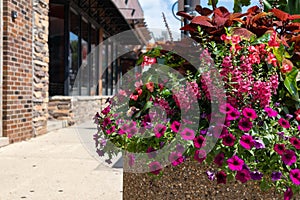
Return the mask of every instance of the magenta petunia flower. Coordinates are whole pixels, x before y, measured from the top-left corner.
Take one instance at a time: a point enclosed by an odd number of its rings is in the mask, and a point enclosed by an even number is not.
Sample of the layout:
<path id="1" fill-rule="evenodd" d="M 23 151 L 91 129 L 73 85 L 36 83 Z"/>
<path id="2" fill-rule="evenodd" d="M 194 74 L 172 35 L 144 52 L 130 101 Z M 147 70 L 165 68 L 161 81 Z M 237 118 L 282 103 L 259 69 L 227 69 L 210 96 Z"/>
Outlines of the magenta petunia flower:
<path id="1" fill-rule="evenodd" d="M 171 125 L 171 130 L 176 133 L 179 131 L 180 126 L 180 122 L 176 121 L 174 121 Z"/>
<path id="2" fill-rule="evenodd" d="M 238 119 L 240 116 L 240 112 L 236 109 L 234 109 L 234 110 L 228 113 L 227 112 L 226 119 L 226 120 L 230 121 Z"/>
<path id="3" fill-rule="evenodd" d="M 244 183 L 251 179 L 250 172 L 248 170 L 244 169 L 242 170 L 237 172 L 236 177 L 235 175 L 236 180 L 238 180 L 242 182 L 240 183 Z"/>
<path id="4" fill-rule="evenodd" d="M 112 123 L 110 118 L 105 118 L 102 124 L 104 127 L 105 127 L 111 124 Z"/>
<path id="5" fill-rule="evenodd" d="M 220 112 L 224 114 L 230 113 L 230 112 L 234 111 L 235 108 L 234 108 L 231 104 L 227 103 L 220 106 Z"/>
<path id="6" fill-rule="evenodd" d="M 200 163 L 202 163 L 206 158 L 206 152 L 203 150 L 196 150 L 194 155 L 194 159 L 198 161 Z"/>
<path id="7" fill-rule="evenodd" d="M 216 176 L 217 180 L 217 184 L 222 184 L 220 183 L 226 184 L 226 182 L 227 174 L 223 171 L 221 171 L 217 173 Z"/>
<path id="8" fill-rule="evenodd" d="M 193 139 L 194 147 L 196 148 L 200 148 L 205 146 L 206 145 L 206 141 L 205 136 L 204 138 L 201 134 L 200 136 L 196 137 Z"/>
<path id="9" fill-rule="evenodd" d="M 218 165 L 220 167 L 222 167 L 224 160 L 225 154 L 222 152 L 217 155 L 216 156 L 214 159 L 214 163 Z"/>
<path id="10" fill-rule="evenodd" d="M 116 129 L 115 130 L 115 126 L 113 126 L 108 130 L 106 132 L 108 135 L 114 133 Z"/>
<path id="11" fill-rule="evenodd" d="M 298 150 L 300 150 L 300 140 L 299 139 L 295 137 L 291 137 L 289 140 L 292 145 Z"/>
<path id="12" fill-rule="evenodd" d="M 166 126 L 165 126 L 161 124 L 157 124 L 154 129 L 154 133 L 156 138 L 159 138 L 163 136 L 166 130 Z"/>
<path id="13" fill-rule="evenodd" d="M 158 161 L 154 161 L 149 164 L 149 169 L 152 174 L 157 175 L 159 174 L 162 169 L 162 166 L 161 165 Z"/>
<path id="14" fill-rule="evenodd" d="M 101 113 L 105 115 L 107 115 L 110 111 L 110 106 L 108 106 L 102 110 Z"/>
<path id="15" fill-rule="evenodd" d="M 238 125 L 239 129 L 245 132 L 248 132 L 253 127 L 253 123 L 248 119 L 246 118 L 242 118 L 238 123 Z"/>
<path id="16" fill-rule="evenodd" d="M 169 156 L 169 160 L 173 166 L 176 166 L 184 162 L 184 159 L 181 153 L 177 152 L 171 152 Z"/>
<path id="17" fill-rule="evenodd" d="M 295 185 L 300 185 L 300 169 L 293 169 L 291 170 L 289 176 L 290 174 L 290 178 Z"/>
<path id="18" fill-rule="evenodd" d="M 278 114 L 278 112 L 269 107 L 265 107 L 264 109 L 268 116 L 269 117 L 276 117 Z"/>
<path id="19" fill-rule="evenodd" d="M 278 122 L 280 125 L 281 126 L 284 128 L 289 129 L 287 128 L 291 128 L 290 127 L 289 121 L 282 118 L 281 117 L 278 121 Z"/>
<path id="20" fill-rule="evenodd" d="M 195 133 L 192 129 L 186 128 L 180 133 L 180 134 L 184 140 L 193 140 L 195 137 Z"/>
<path id="21" fill-rule="evenodd" d="M 293 193 L 292 188 L 288 187 L 284 193 L 284 200 L 291 200 L 293 196 Z"/>
<path id="22" fill-rule="evenodd" d="M 222 137 L 222 144 L 226 146 L 233 146 L 236 139 L 235 136 L 230 133 L 231 134 L 227 134 Z"/>
<path id="23" fill-rule="evenodd" d="M 276 151 L 279 155 L 283 155 L 286 149 L 285 150 L 285 145 L 283 144 L 275 144 L 274 147 L 274 151 Z"/>
<path id="24" fill-rule="evenodd" d="M 237 156 L 236 155 L 234 156 L 227 160 L 227 161 L 229 168 L 230 169 L 234 171 L 239 171 L 243 169 L 244 161 Z"/>
<path id="25" fill-rule="evenodd" d="M 250 150 L 254 145 L 254 141 L 252 137 L 253 136 L 247 135 L 243 135 L 240 140 L 240 145 L 244 148 L 248 150 Z"/>
<path id="26" fill-rule="evenodd" d="M 257 118 L 257 115 L 254 109 L 250 108 L 244 108 L 242 112 L 243 116 L 246 118 L 253 120 Z"/>
<path id="27" fill-rule="evenodd" d="M 285 150 L 284 154 L 282 156 L 282 160 L 284 163 L 285 164 L 289 166 L 290 166 L 296 162 L 297 160 L 297 158 L 295 152 L 291 150 Z"/>
<path id="28" fill-rule="evenodd" d="M 155 149 L 153 147 L 149 147 L 146 151 L 147 155 L 150 159 L 153 158 L 155 158 L 157 153 Z"/>
<path id="29" fill-rule="evenodd" d="M 130 167 L 134 166 L 135 160 L 135 158 L 133 154 L 129 154 L 128 157 L 128 164 Z"/>

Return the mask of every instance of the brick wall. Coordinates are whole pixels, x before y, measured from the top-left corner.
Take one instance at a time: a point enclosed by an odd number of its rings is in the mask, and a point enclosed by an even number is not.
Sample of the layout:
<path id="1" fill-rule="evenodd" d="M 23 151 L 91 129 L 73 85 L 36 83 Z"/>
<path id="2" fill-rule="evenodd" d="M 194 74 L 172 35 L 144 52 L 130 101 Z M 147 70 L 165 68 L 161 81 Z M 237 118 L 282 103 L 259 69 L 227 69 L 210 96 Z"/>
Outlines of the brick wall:
<path id="1" fill-rule="evenodd" d="M 32 119 L 32 104 L 33 76 L 32 61 L 33 57 L 32 50 L 33 46 L 32 37 L 32 0 L 3 0 L 3 80 L 3 135 L 8 136 L 11 142 L 15 142 L 27 139 L 33 136 Z M 12 11 L 17 11 L 17 17 L 14 21 L 11 16 Z"/>

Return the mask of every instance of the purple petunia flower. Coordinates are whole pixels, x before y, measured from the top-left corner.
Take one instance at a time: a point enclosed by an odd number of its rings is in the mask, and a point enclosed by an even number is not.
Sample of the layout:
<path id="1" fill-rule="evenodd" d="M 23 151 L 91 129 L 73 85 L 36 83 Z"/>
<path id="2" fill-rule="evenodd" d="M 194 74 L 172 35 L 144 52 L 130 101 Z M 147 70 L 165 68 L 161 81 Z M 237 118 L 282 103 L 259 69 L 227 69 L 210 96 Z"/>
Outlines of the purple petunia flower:
<path id="1" fill-rule="evenodd" d="M 180 133 L 180 134 L 183 139 L 186 140 L 193 140 L 195 137 L 195 133 L 192 129 L 186 128 Z"/>
<path id="2" fill-rule="evenodd" d="M 105 115 L 107 115 L 110 111 L 110 106 L 108 106 L 102 110 L 101 113 Z"/>
<path id="3" fill-rule="evenodd" d="M 250 108 L 244 108 L 242 112 L 243 116 L 246 118 L 253 120 L 257 118 L 257 115 L 254 109 Z"/>
<path id="4" fill-rule="evenodd" d="M 268 116 L 269 117 L 276 117 L 278 114 L 279 113 L 271 108 L 267 107 L 264 108 L 264 109 Z"/>
<path id="5" fill-rule="evenodd" d="M 277 172 L 272 172 L 271 176 L 272 180 L 273 181 L 277 181 L 281 179 L 282 175 L 283 174 L 279 171 Z"/>
<path id="6" fill-rule="evenodd" d="M 176 149 L 176 151 L 183 154 L 185 150 L 184 146 L 180 144 L 177 144 Z"/>
<path id="7" fill-rule="evenodd" d="M 260 139 L 255 139 L 254 141 L 254 145 L 256 149 L 264 149 L 265 147 L 265 146 L 264 142 Z"/>
<path id="8" fill-rule="evenodd" d="M 217 155 L 216 156 L 214 159 L 214 163 L 218 165 L 220 168 L 223 164 L 223 163 L 225 155 L 222 151 L 221 153 L 220 153 Z"/>
<path id="9" fill-rule="evenodd" d="M 208 130 L 206 129 L 202 130 L 200 130 L 200 134 L 205 135 L 206 134 Z"/>
<path id="10" fill-rule="evenodd" d="M 258 171 L 254 171 L 250 173 L 251 179 L 254 180 L 261 180 L 263 176 L 263 173 L 262 173 Z"/>
<path id="11" fill-rule="evenodd" d="M 223 136 L 222 139 L 222 144 L 226 146 L 233 146 L 236 139 L 234 135 L 230 134 L 227 134 Z"/>
<path id="12" fill-rule="evenodd" d="M 289 166 L 290 166 L 296 162 L 297 160 L 297 158 L 295 152 L 291 150 L 285 150 L 284 154 L 282 156 L 282 160 L 284 163 L 285 164 Z"/>
<path id="13" fill-rule="evenodd" d="M 286 114 L 286 118 L 290 119 L 293 118 L 293 115 L 289 114 Z"/>
<path id="14" fill-rule="evenodd" d="M 223 171 L 221 171 L 217 173 L 216 176 L 217 180 L 217 184 L 222 184 L 220 183 L 226 184 L 226 182 L 227 174 Z"/>
<path id="15" fill-rule="evenodd" d="M 196 148 L 200 148 L 205 146 L 206 144 L 206 139 L 201 135 L 197 137 L 196 136 L 193 140 L 194 146 Z"/>
<path id="16" fill-rule="evenodd" d="M 162 166 L 161 165 L 158 161 L 154 161 L 149 164 L 149 169 L 152 174 L 157 175 L 159 174 L 162 169 Z"/>
<path id="17" fill-rule="evenodd" d="M 102 123 L 103 126 L 105 127 L 111 124 L 111 122 L 110 118 L 105 118 L 103 122 Z"/>
<path id="18" fill-rule="evenodd" d="M 290 178 L 295 185 L 300 185 L 300 169 L 293 169 L 291 170 L 289 176 L 290 174 Z"/>
<path id="19" fill-rule="evenodd" d="M 174 121 L 171 125 L 171 130 L 176 133 L 179 131 L 180 126 L 180 122 L 176 121 Z"/>
<path id="20" fill-rule="evenodd" d="M 203 150 L 196 150 L 194 155 L 194 159 L 198 161 L 200 163 L 202 163 L 206 158 L 206 152 Z"/>
<path id="21" fill-rule="evenodd" d="M 215 179 L 215 173 L 210 171 L 207 171 L 206 173 L 207 175 L 209 180 L 212 181 Z"/>
<path id="22" fill-rule="evenodd" d="M 242 170 L 244 163 L 244 161 L 237 156 L 236 155 L 234 156 L 227 160 L 227 161 L 229 168 L 230 169 L 234 171 L 238 171 Z"/>
<path id="23" fill-rule="evenodd" d="M 243 170 L 237 172 L 236 177 L 235 175 L 236 180 L 238 180 L 242 182 L 240 183 L 244 183 L 251 179 L 250 172 L 247 170 L 243 169 Z"/>
<path id="24" fill-rule="evenodd" d="M 292 196 L 293 198 L 293 193 L 292 188 L 288 187 L 285 192 L 284 195 L 284 200 L 291 200 Z"/>
<path id="25" fill-rule="evenodd" d="M 280 125 L 281 126 L 284 128 L 289 129 L 287 128 L 291 128 L 290 127 L 289 121 L 282 118 L 281 117 L 278 121 L 278 122 Z"/>
<path id="26" fill-rule="evenodd" d="M 104 156 L 104 151 L 99 149 L 96 150 L 98 151 L 96 151 L 99 156 L 102 157 Z"/>
<path id="27" fill-rule="evenodd" d="M 161 124 L 157 124 L 154 129 L 154 133 L 156 138 L 159 138 L 163 136 L 166 130 L 166 126 L 165 126 Z"/>
<path id="28" fill-rule="evenodd" d="M 238 123 L 238 125 L 239 129 L 245 132 L 247 132 L 252 129 L 253 124 L 250 120 L 246 118 L 242 118 Z"/>
<path id="29" fill-rule="evenodd" d="M 247 135 L 243 135 L 240 140 L 240 145 L 244 148 L 248 150 L 250 150 L 254 145 L 254 141 L 252 137 L 253 136 Z"/>

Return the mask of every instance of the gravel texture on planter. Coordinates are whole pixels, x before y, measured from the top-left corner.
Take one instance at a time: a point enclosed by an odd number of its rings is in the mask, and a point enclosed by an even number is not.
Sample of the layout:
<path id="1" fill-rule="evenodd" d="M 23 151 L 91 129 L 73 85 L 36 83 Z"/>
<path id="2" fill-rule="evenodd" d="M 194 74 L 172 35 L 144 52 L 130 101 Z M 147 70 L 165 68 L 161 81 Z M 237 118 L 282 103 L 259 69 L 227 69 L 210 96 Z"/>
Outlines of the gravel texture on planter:
<path id="1" fill-rule="evenodd" d="M 168 166 L 163 169 L 164 173 L 160 178 L 151 176 L 146 173 L 129 173 L 124 170 L 123 177 L 123 200 L 137 200 L 142 199 L 147 200 L 164 199 L 181 200 L 192 199 L 198 200 L 211 199 L 222 200 L 231 199 L 254 200 L 272 200 L 283 199 L 283 194 L 280 194 L 273 189 L 271 189 L 266 192 L 260 190 L 258 181 L 248 181 L 247 183 L 243 184 L 237 181 L 227 182 L 227 184 L 217 184 L 216 181 L 212 181 L 208 180 L 206 173 L 211 167 L 199 163 L 193 160 L 188 160 L 176 167 Z M 300 199 L 300 195 L 294 195 L 293 199 Z"/>

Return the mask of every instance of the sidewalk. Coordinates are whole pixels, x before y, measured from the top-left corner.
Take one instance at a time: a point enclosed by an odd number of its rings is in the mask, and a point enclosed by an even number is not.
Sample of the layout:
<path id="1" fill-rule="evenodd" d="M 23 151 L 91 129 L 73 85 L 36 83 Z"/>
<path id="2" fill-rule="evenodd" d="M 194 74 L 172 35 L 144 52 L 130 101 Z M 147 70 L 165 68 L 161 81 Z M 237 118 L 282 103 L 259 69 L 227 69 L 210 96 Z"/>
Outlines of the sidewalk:
<path id="1" fill-rule="evenodd" d="M 92 136 L 96 131 L 96 127 L 89 124 L 84 124 L 77 127 L 70 127 L 50 132 L 45 135 L 23 142 L 9 145 L 0 149 L 0 200 L 30 199 L 35 200 L 100 200 L 118 200 L 122 199 L 122 169 L 111 168 L 102 164 L 91 155 L 93 151 L 92 147 Z"/>

